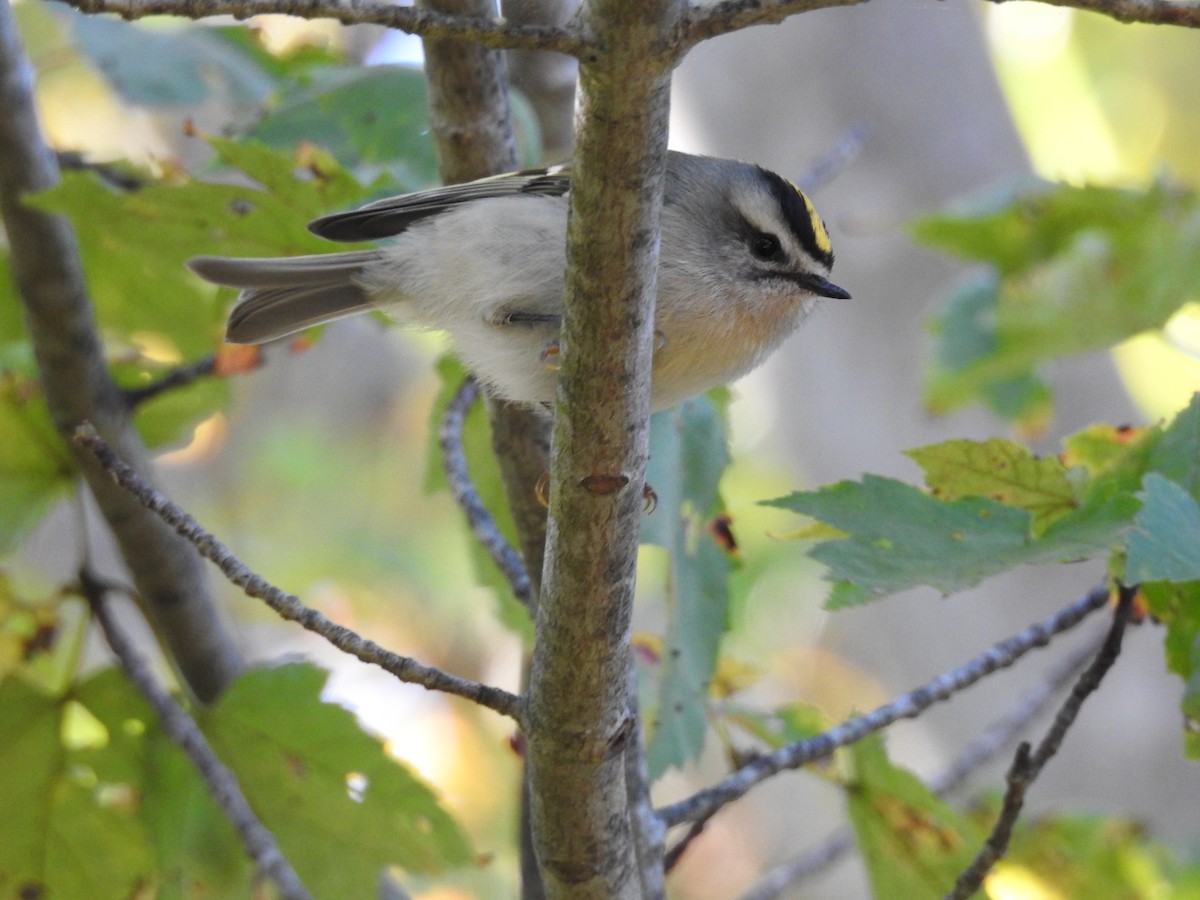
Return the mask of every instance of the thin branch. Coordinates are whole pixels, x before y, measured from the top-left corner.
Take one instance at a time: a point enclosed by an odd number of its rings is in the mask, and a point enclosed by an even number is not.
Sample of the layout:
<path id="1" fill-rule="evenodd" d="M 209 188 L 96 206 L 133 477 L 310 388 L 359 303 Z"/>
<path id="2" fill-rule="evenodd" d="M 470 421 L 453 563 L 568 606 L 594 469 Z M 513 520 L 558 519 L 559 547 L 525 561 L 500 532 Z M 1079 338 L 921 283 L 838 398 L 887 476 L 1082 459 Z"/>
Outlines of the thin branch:
<path id="1" fill-rule="evenodd" d="M 829 755 L 838 748 L 855 742 L 901 719 L 915 717 L 934 704 L 947 699 L 995 671 L 1009 666 L 1032 649 L 1047 645 L 1054 636 L 1073 627 L 1089 614 L 1105 604 L 1109 595 L 1106 587 L 1097 587 L 1079 600 L 1054 615 L 995 645 L 963 666 L 941 675 L 922 686 L 867 714 L 853 718 L 818 736 L 791 744 L 753 760 L 713 787 L 659 810 L 659 814 L 669 826 L 696 820 L 741 797 L 754 786 L 781 771 L 796 768 Z"/>
<path id="2" fill-rule="evenodd" d="M 1039 0 L 1050 5 L 1099 13 L 1120 22 L 1128 24 L 1133 23 L 1171 25 L 1193 28 L 1200 28 L 1200 3 L 1183 0 Z M 994 3 L 1002 3 L 1006 0 L 988 0 Z"/>
<path id="3" fill-rule="evenodd" d="M 468 523 L 480 544 L 484 547 L 509 582 L 517 599 L 529 609 L 532 604 L 530 581 L 520 554 L 511 546 L 500 531 L 495 520 L 480 498 L 470 475 L 463 447 L 463 430 L 466 415 L 479 396 L 478 384 L 473 377 L 468 377 L 459 388 L 447 407 L 440 426 L 438 436 L 445 471 L 452 496 L 467 516 Z"/>
<path id="4" fill-rule="evenodd" d="M 709 814 L 690 823 L 688 829 L 664 855 L 664 869 L 668 874 L 675 868 L 682 859 L 684 854 L 694 841 L 705 831 L 710 820 L 719 810 L 712 810 Z"/>
<path id="5" fill-rule="evenodd" d="M 199 554 L 217 565 L 229 581 L 251 596 L 262 600 L 282 617 L 322 636 L 336 647 L 365 662 L 379 666 L 403 681 L 462 697 L 520 722 L 522 711 L 522 698 L 500 689 L 458 677 L 387 650 L 349 629 L 332 622 L 317 611 L 304 605 L 298 598 L 275 587 L 241 563 L 220 541 L 198 524 L 196 520 L 142 480 L 88 424 L 77 429 L 75 441 L 88 449 L 114 481 L 191 543 Z"/>
<path id="6" fill-rule="evenodd" d="M 147 384 L 133 388 L 127 388 L 122 391 L 127 406 L 131 409 L 135 409 L 142 404 L 165 392 L 186 386 L 201 378 L 213 375 L 216 367 L 217 359 L 216 354 L 209 354 L 199 359 L 174 367 L 159 378 Z"/>
<path id="7" fill-rule="evenodd" d="M 690 5 L 681 30 L 680 40 L 687 50 L 705 40 L 756 25 L 777 24 L 796 14 L 829 7 L 856 5 L 867 0 L 725 0 L 709 5 Z"/>
<path id="8" fill-rule="evenodd" d="M 1097 653 L 1105 640 L 1105 634 L 1101 632 L 1054 665 L 1044 680 L 1025 693 L 1008 713 L 994 722 L 969 743 L 952 763 L 929 782 L 930 789 L 940 797 L 955 791 L 971 775 L 1001 752 L 1029 723 L 1042 714 L 1056 695 Z M 789 887 L 824 870 L 856 845 L 854 835 L 850 828 L 840 828 L 826 839 L 800 856 L 779 865 L 764 873 L 754 887 L 742 896 L 741 900 L 771 900 Z"/>
<path id="9" fill-rule="evenodd" d="M 813 193 L 834 179 L 852 162 L 859 156 L 866 144 L 870 129 L 865 122 L 857 122 L 848 129 L 841 139 L 817 159 L 798 180 L 798 184 L 805 193 Z"/>
<path id="10" fill-rule="evenodd" d="M 34 74 L 22 43 L 9 0 L 0 0 L 0 210 L 10 250 L 10 259 L 46 400 L 58 431 L 67 441 L 80 421 L 88 420 L 146 480 L 150 480 L 150 458 L 130 419 L 129 410 L 108 369 L 87 290 L 77 240 L 67 219 L 26 205 L 24 198 L 60 183 L 59 167 L 40 130 L 33 96 Z M 201 701 L 213 701 L 245 666 L 228 633 L 200 562 L 188 545 L 114 486 L 86 452 L 71 448 L 81 472 L 119 546 L 124 561 L 184 682 Z"/>
<path id="11" fill-rule="evenodd" d="M 976 894 L 994 864 L 1006 853 L 1013 829 L 1024 803 L 1025 795 L 1046 764 L 1057 752 L 1087 698 L 1097 690 L 1106 674 L 1119 656 L 1125 629 L 1129 620 L 1136 591 L 1135 587 L 1120 586 L 1119 600 L 1109 632 L 1093 663 L 1080 677 L 1036 751 L 1032 751 L 1029 742 L 1019 745 L 1007 777 L 1007 788 L 999 817 L 983 847 L 972 863 L 959 877 L 952 891 L 946 895 L 946 900 L 966 900 Z"/>
<path id="12" fill-rule="evenodd" d="M 629 803 L 629 811 L 640 884 L 639 900 L 658 900 L 666 897 L 665 876 L 670 869 L 664 864 L 666 828 L 655 812 L 650 794 L 651 781 L 645 747 L 645 733 L 637 707 L 636 672 L 630 671 L 630 712 L 633 723 L 632 734 L 625 752 L 625 777 Z"/>
<path id="13" fill-rule="evenodd" d="M 756 25 L 778 24 L 794 15 L 818 9 L 855 5 L 866 0 L 725 0 L 709 5 L 692 5 L 682 29 L 681 42 L 688 49 L 704 40 Z M 1186 0 L 1041 0 L 1047 4 L 1099 13 L 1124 23 L 1162 24 L 1196 28 L 1200 26 L 1200 4 Z M 990 0 L 1000 4 L 1006 0 Z"/>
<path id="14" fill-rule="evenodd" d="M 86 158 L 82 153 L 76 151 L 56 150 L 55 155 L 59 169 L 67 171 L 91 172 L 105 184 L 120 191 L 130 192 L 144 188 L 146 179 L 119 165 L 93 161 Z"/>
<path id="15" fill-rule="evenodd" d="M 235 774 L 219 759 L 192 718 L 157 681 L 147 661 L 143 659 L 112 613 L 106 587 L 86 570 L 80 571 L 80 585 L 96 620 L 125 673 L 157 714 L 164 732 L 189 758 L 208 788 L 211 795 L 240 836 L 244 849 L 259 871 L 277 885 L 281 896 L 287 900 L 311 900 L 311 896 L 277 844 L 273 835 L 256 816 L 240 787 Z"/>
<path id="16" fill-rule="evenodd" d="M 393 5 L 372 0 L 60 0 L 86 14 L 113 13 L 128 21 L 160 14 L 195 19 L 226 15 L 241 20 L 264 14 L 282 14 L 308 19 L 331 18 L 345 25 L 364 24 L 380 25 L 428 38 L 454 38 L 472 41 L 494 49 L 517 49 L 548 50 L 577 56 L 587 48 L 583 38 L 573 26 L 514 25 L 501 18 L 490 19 L 442 13 L 421 7 Z"/>

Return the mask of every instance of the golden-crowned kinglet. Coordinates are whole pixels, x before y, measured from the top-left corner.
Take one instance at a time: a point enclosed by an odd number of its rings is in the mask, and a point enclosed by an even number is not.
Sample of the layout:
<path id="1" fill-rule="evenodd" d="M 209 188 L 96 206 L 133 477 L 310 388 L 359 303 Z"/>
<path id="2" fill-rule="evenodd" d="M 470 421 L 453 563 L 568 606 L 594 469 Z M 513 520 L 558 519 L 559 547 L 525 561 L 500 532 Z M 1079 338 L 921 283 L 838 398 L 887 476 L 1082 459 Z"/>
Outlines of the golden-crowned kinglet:
<path id="1" fill-rule="evenodd" d="M 404 323 L 448 331 L 459 355 L 492 394 L 517 402 L 552 402 L 557 374 L 550 360 L 557 349 L 563 301 L 569 170 L 568 166 L 506 175 L 378 201 L 362 208 L 317 219 L 309 227 L 315 234 L 338 242 L 397 238 L 379 249 L 279 259 L 194 258 L 188 265 L 204 279 L 243 290 L 227 324 L 229 342 L 259 343 L 357 312 L 378 308 Z M 756 366 L 796 328 L 817 296 L 846 299 L 850 294 L 826 280 L 834 259 L 827 230 L 806 196 L 789 181 L 756 165 L 673 152 L 669 153 L 661 226 L 651 404 L 656 411 L 737 377 Z"/>

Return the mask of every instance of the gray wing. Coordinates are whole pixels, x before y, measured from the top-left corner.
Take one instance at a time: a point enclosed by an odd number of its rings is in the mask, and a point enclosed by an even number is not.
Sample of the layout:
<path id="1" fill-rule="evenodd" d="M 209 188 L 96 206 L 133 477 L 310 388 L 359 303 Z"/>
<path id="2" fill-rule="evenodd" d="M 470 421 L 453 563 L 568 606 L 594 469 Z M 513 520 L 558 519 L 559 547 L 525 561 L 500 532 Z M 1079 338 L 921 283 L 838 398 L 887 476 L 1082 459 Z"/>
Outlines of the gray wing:
<path id="1" fill-rule="evenodd" d="M 419 220 L 435 215 L 455 205 L 488 198 L 522 195 L 562 196 L 570 190 L 570 171 L 565 165 L 505 174 L 461 184 L 380 200 L 352 211 L 332 214 L 316 219 L 308 225 L 310 232 L 332 241 L 355 242 L 376 240 L 397 235 Z"/>

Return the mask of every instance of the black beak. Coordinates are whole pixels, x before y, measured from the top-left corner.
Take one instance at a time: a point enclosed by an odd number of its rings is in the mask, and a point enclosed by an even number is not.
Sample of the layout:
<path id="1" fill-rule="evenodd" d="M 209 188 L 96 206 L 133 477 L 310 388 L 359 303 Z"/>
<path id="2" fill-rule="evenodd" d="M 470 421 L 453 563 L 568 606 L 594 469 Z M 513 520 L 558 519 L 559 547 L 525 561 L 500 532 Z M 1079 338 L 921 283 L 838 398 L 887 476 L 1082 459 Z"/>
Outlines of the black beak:
<path id="1" fill-rule="evenodd" d="M 797 279 L 800 285 L 805 289 L 818 296 L 835 299 L 851 299 L 851 295 L 847 291 L 823 278 L 812 274 L 806 274 Z"/>

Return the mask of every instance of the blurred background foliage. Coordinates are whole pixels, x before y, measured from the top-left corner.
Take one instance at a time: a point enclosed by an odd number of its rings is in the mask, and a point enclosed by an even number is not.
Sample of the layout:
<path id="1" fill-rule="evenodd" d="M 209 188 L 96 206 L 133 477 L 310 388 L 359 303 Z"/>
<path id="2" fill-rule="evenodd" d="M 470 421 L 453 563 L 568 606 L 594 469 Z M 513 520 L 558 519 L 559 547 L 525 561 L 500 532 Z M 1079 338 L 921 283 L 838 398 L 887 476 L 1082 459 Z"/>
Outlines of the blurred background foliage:
<path id="1" fill-rule="evenodd" d="M 437 178 L 420 70 L 391 60 L 419 61 L 419 43 L 373 29 L 263 17 L 246 26 L 152 20 L 132 24 L 76 15 L 60 7 L 24 0 L 16 7 L 37 74 L 42 120 L 53 146 L 88 163 L 37 202 L 73 218 L 113 365 L 124 386 L 144 386 L 173 366 L 217 350 L 232 291 L 215 292 L 187 273 L 182 261 L 196 254 L 273 255 L 320 249 L 302 226 L 312 217 L 383 194 L 421 188 Z M 137 423 L 159 457 L 166 491 L 268 579 L 387 647 L 458 673 L 516 690 L 528 627 L 480 564 L 448 495 L 427 490 L 432 421 L 438 407 L 440 337 L 398 333 L 367 317 L 328 328 L 320 338 L 270 346 L 259 369 L 227 379 L 204 379 L 144 404 Z M 717 496 L 660 476 L 651 480 L 661 492 L 677 488 L 694 510 L 731 514 L 740 552 L 704 563 L 730 572 L 727 595 L 714 600 L 718 620 L 689 633 L 669 603 L 683 576 L 659 547 L 695 551 L 698 537 L 652 517 L 640 574 L 638 663 L 660 689 L 645 702 L 669 706 L 674 689 L 658 636 L 681 628 L 715 674 L 714 693 L 778 709 L 779 724 L 746 712 L 744 730 L 768 741 L 812 730 L 785 715 L 798 695 L 831 720 L 884 698 L 871 673 L 830 649 L 807 650 L 828 625 L 820 567 L 776 537 L 795 528 L 794 516 L 759 502 L 797 489 L 799 476 L 766 436 L 773 426 L 756 384 L 697 414 L 729 417 L 733 453 Z M 1025 2 L 975 10 L 1011 111 L 1039 176 L 1066 183 L 1144 189 L 1161 177 L 1185 191 L 1200 179 L 1200 107 L 1194 100 L 1199 69 L 1194 33 L 1118 23 Z M 320 694 L 349 707 L 389 751 L 428 781 L 481 855 L 418 895 L 509 897 L 517 868 L 512 843 L 517 765 L 507 722 L 346 662 L 230 589 L 227 603 L 248 656 L 264 662 L 295 651 L 333 669 Z M 15 302 L 0 301 L 0 460 L 13 476 L 0 480 L 5 635 L 0 670 L 62 691 L 79 657 L 87 671 L 106 661 L 77 606 L 63 605 L 59 588 L 74 577 L 83 533 L 101 565 L 119 571 L 85 504 L 60 503 L 70 485 L 70 466 L 55 449 L 17 457 L 27 446 L 56 447 L 42 412 Z M 1180 411 L 1200 384 L 1198 323 L 1187 311 L 1113 351 L 1127 389 L 1149 421 Z M 732 727 L 707 732 L 704 712 L 693 705 L 674 727 L 676 738 L 651 745 L 656 772 L 692 759 L 708 737 L 708 758 L 732 756 L 747 743 Z M 990 405 L 1030 434 L 1046 426 L 1048 386 L 1027 385 L 1033 406 Z M 536 118 L 518 97 L 516 115 L 524 162 L 538 160 Z M 1156 848 L 1132 864 L 1154 897 L 1167 866 Z M 714 896 L 709 873 L 683 870 L 680 896 Z M 47 621 L 62 632 L 49 656 L 24 652 Z M 671 424 L 656 431 L 656 462 L 679 458 Z M 864 751 L 857 777 L 887 779 L 886 764 Z M 749 863 L 727 866 L 721 885 L 750 877 Z M 678 770 L 667 772 L 662 789 L 679 794 L 688 783 Z M 1107 851 L 1098 843 L 1076 857 L 1084 868 Z M 721 441 L 702 458 L 721 471 Z M 1025 887 L 996 897 L 1068 896 L 1034 892 Z M 1046 822 L 1038 827 L 1080 832 L 1080 824 Z M 887 141 L 887 124 L 868 122 L 878 141 Z M 888 782 L 915 809 L 923 801 Z"/>

